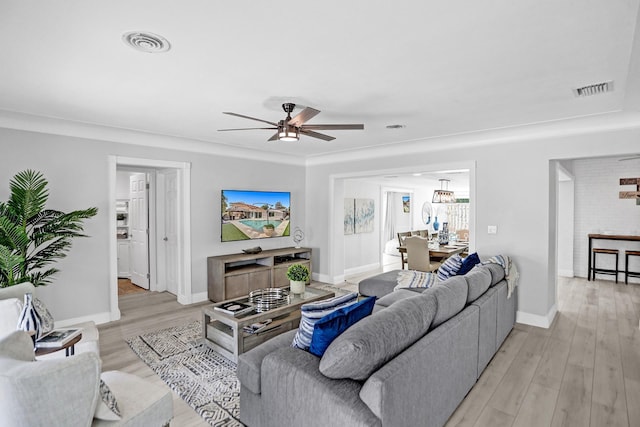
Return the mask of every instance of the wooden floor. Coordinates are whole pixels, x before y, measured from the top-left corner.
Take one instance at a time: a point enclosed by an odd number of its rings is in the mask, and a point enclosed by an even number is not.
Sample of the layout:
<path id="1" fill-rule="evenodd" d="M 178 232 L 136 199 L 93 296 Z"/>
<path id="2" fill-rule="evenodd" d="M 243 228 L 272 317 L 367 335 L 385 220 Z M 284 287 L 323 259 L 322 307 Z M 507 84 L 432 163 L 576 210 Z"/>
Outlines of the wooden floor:
<path id="1" fill-rule="evenodd" d="M 447 426 L 501 427 L 588 426 L 640 426 L 640 285 L 620 285 L 607 281 L 588 282 L 584 279 L 559 278 L 559 312 L 549 330 L 517 324 L 477 383 L 449 420 Z M 162 381 L 129 349 L 124 339 L 150 331 L 181 324 L 200 317 L 200 307 L 206 303 L 185 307 L 177 303 L 174 296 L 167 293 L 145 293 L 120 296 L 121 320 L 100 326 L 100 344 L 104 370 L 117 369 L 132 373 L 166 387 Z M 180 398 L 174 395 L 174 427 L 207 425 Z"/>

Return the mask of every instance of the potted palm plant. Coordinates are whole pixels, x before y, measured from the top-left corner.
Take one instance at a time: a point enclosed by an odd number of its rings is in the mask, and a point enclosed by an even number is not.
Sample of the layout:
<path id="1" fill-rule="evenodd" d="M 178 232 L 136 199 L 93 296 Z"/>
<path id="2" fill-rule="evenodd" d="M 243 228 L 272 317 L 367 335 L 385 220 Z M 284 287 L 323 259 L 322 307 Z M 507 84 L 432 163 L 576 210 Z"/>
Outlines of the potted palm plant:
<path id="1" fill-rule="evenodd" d="M 293 264 L 287 268 L 287 277 L 290 281 L 290 289 L 291 293 L 296 294 L 300 294 L 304 293 L 306 284 L 309 279 L 309 269 L 306 265 L 302 264 Z"/>
<path id="2" fill-rule="evenodd" d="M 98 209 L 94 207 L 67 213 L 45 208 L 48 198 L 47 181 L 41 173 L 33 170 L 25 170 L 15 175 L 10 181 L 10 198 L 5 202 L 0 202 L 0 288 L 11 286 L 25 282 L 30 282 L 35 286 L 45 285 L 51 283 L 51 276 L 59 271 L 49 266 L 58 259 L 64 257 L 71 246 L 71 240 L 76 237 L 86 237 L 83 233 L 83 221 L 96 215 Z"/>

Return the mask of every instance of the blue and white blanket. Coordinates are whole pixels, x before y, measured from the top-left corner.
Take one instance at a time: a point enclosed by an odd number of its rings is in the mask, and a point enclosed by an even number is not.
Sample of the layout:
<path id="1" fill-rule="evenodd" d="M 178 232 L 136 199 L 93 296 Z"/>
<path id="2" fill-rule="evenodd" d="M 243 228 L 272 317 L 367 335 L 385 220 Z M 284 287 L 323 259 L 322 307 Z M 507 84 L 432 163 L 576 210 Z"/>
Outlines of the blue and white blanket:
<path id="1" fill-rule="evenodd" d="M 519 278 L 519 273 L 515 265 L 509 256 L 501 255 L 496 255 L 482 262 L 483 265 L 494 263 L 501 265 L 505 271 L 505 278 L 507 282 L 508 291 L 507 298 L 510 298 L 514 288 L 517 286 L 517 282 Z"/>

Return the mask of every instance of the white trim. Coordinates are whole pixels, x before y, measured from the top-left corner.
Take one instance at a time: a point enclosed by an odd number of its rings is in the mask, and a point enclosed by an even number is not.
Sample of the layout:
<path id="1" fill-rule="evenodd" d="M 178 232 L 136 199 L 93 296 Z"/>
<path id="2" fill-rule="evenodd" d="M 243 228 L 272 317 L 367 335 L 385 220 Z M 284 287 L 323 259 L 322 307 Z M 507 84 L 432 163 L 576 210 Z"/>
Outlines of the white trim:
<path id="1" fill-rule="evenodd" d="M 190 177 L 191 164 L 187 162 L 182 162 L 162 160 L 126 157 L 110 155 L 108 159 L 109 195 L 109 236 L 116 227 L 116 219 L 115 204 L 111 202 L 116 200 L 116 174 L 118 166 L 133 166 L 158 169 L 177 168 L 179 184 L 179 205 L 178 220 L 180 225 L 178 229 L 178 255 L 179 259 L 178 274 L 179 279 L 177 301 L 182 304 L 190 304 L 193 300 L 191 284 L 191 261 L 190 186 L 191 188 Z M 120 315 L 117 292 L 117 250 L 116 239 L 109 239 L 110 257 L 110 303 L 111 309 L 110 320 L 118 320 Z"/>
<path id="2" fill-rule="evenodd" d="M 555 304 L 554 304 L 547 314 L 546 316 L 536 315 L 520 311 L 516 313 L 516 323 L 526 324 L 532 326 L 539 327 L 547 329 L 550 327 L 557 312 L 557 308 Z"/>
<path id="3" fill-rule="evenodd" d="M 345 269 L 345 276 L 354 275 L 369 272 L 373 270 L 376 270 L 380 268 L 380 263 L 374 263 L 366 265 L 351 268 L 349 269 Z"/>
<path id="4" fill-rule="evenodd" d="M 97 324 L 101 324 L 110 322 L 118 319 L 112 319 L 112 314 L 109 312 L 104 312 L 100 313 L 94 314 L 88 316 L 84 316 L 70 319 L 67 319 L 59 321 L 55 321 L 54 328 L 63 328 L 75 325 L 86 322 L 92 321 Z"/>
<path id="5" fill-rule="evenodd" d="M 108 232 L 109 240 L 109 280 L 110 286 L 109 290 L 110 308 L 110 321 L 120 320 L 121 315 L 118 302 L 118 269 L 117 260 L 118 256 L 117 249 L 117 240 L 114 234 L 117 227 L 116 218 L 116 207 L 114 201 L 116 200 L 117 162 L 117 157 L 113 155 L 108 155 L 108 187 L 109 201 L 108 205 L 109 221 L 108 220 L 109 228 Z"/>
<path id="6" fill-rule="evenodd" d="M 312 273 L 312 280 L 315 281 L 324 283 L 334 285 L 342 284 L 345 280 L 345 276 L 343 275 L 338 276 L 334 277 L 328 275 L 317 273 Z"/>
<path id="7" fill-rule="evenodd" d="M 192 298 L 192 303 L 196 303 L 208 301 L 209 300 L 208 296 L 208 292 L 200 292 L 202 293 L 193 294 L 191 300 Z"/>
<path id="8" fill-rule="evenodd" d="M 573 278 L 574 276 L 574 270 L 572 269 L 568 270 L 570 269 L 564 270 L 565 269 L 561 269 L 559 270 L 558 271 L 558 275 L 562 277 L 566 277 Z"/>

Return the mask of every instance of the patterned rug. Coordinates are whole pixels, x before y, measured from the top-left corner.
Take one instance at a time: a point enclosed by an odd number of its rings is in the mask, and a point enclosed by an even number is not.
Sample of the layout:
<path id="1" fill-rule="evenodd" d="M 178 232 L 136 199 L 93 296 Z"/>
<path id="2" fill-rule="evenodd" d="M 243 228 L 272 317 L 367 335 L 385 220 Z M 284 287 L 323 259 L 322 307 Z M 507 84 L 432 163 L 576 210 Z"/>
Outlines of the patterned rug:
<path id="1" fill-rule="evenodd" d="M 236 375 L 236 365 L 209 348 L 201 337 L 202 325 L 200 321 L 195 321 L 186 325 L 169 328 L 145 334 L 126 340 L 130 347 L 157 375 L 207 422 L 213 426 L 244 426 L 239 420 L 239 395 L 240 385 Z"/>

